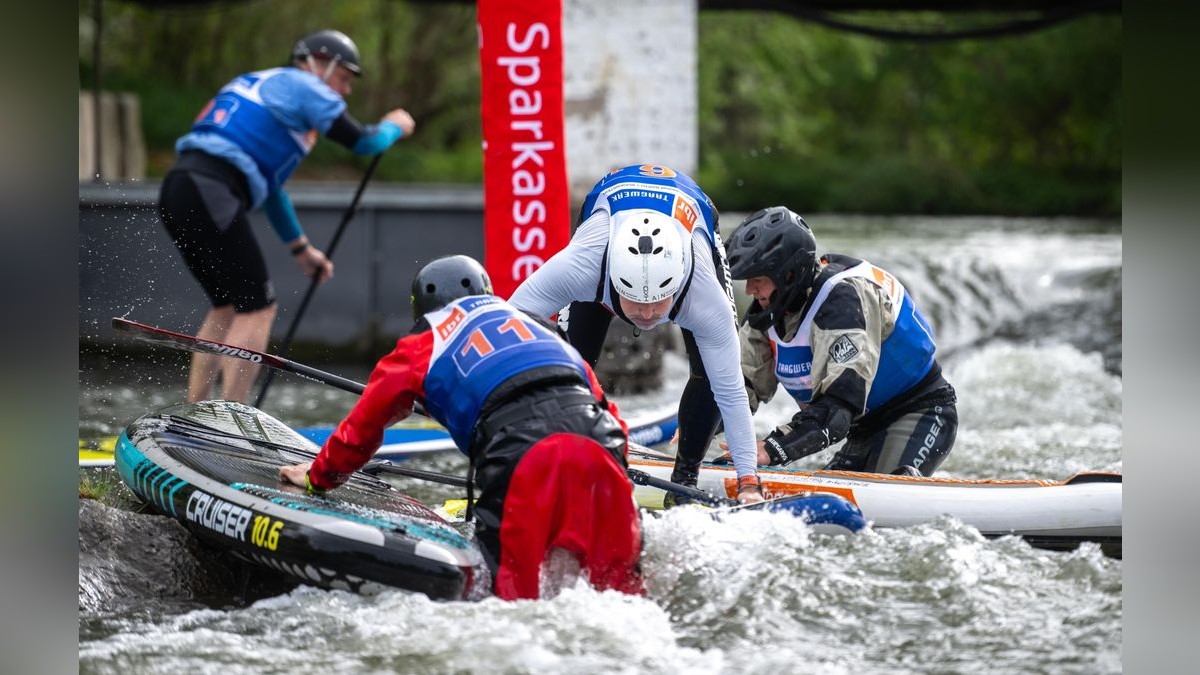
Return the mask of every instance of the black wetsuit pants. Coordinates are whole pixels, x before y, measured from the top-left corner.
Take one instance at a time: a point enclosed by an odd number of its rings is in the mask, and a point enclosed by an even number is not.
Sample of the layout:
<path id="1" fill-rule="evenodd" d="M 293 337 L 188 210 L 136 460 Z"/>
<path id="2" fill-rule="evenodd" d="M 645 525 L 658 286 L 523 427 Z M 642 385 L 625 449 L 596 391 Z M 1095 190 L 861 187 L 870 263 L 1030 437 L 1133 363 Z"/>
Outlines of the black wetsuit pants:
<path id="1" fill-rule="evenodd" d="M 890 406 L 867 415 L 852 425 L 845 444 L 824 468 L 830 470 L 840 470 L 879 473 L 895 473 L 899 467 L 911 467 L 924 476 L 931 476 L 953 448 L 958 425 L 955 390 L 939 375 L 919 393 L 894 406 Z"/>
<path id="2" fill-rule="evenodd" d="M 721 417 L 694 335 L 688 329 L 681 329 L 689 364 L 690 375 L 680 399 L 678 412 L 679 428 L 678 456 L 672 480 L 695 486 L 697 472 L 716 433 Z M 613 315 L 604 305 L 594 302 L 572 302 L 569 311 L 567 325 L 568 340 L 591 366 L 596 367 Z"/>
<path id="3" fill-rule="evenodd" d="M 625 456 L 626 437 L 620 425 L 582 384 L 556 384 L 548 386 L 532 386 L 514 395 L 485 413 L 477 424 L 472 449 L 473 482 L 481 489 L 473 509 L 477 539 L 482 545 L 486 561 L 494 574 L 499 563 L 501 521 L 504 511 L 504 502 L 513 473 L 520 461 L 533 446 L 551 434 L 570 433 L 594 439 L 610 453 L 623 469 L 627 466 Z"/>

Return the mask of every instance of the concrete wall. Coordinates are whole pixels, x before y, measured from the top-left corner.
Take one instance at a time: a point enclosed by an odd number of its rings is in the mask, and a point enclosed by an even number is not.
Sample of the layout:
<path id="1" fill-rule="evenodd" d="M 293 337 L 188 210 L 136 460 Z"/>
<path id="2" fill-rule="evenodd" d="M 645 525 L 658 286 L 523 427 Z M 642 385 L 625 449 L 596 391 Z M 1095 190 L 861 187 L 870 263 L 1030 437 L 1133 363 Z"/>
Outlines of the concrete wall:
<path id="1" fill-rule="evenodd" d="M 697 0 L 607 0 L 601 3 L 590 0 L 564 0 L 564 82 L 566 153 L 573 200 L 577 204 L 603 175 L 615 168 L 637 163 L 661 163 L 694 176 L 698 163 L 697 76 Z"/>
<path id="2" fill-rule="evenodd" d="M 425 261 L 457 252 L 482 259 L 482 192 L 480 186 L 369 186 L 363 196 L 359 213 L 348 226 L 334 254 L 335 278 L 318 289 L 301 323 L 296 340 L 348 346 L 377 352 L 378 341 L 390 342 L 411 326 L 409 286 L 413 274 Z M 79 329 L 81 341 L 108 343 L 123 340 L 109 328 L 110 317 L 119 316 L 188 333 L 195 332 L 209 303 L 161 226 L 156 210 L 158 184 L 80 185 L 79 258 Z M 280 313 L 273 335 L 283 337 L 309 285 L 260 211 L 250 216 L 279 296 Z M 325 249 L 353 195 L 354 185 L 333 186 L 298 183 L 288 187 L 308 237 Z"/>

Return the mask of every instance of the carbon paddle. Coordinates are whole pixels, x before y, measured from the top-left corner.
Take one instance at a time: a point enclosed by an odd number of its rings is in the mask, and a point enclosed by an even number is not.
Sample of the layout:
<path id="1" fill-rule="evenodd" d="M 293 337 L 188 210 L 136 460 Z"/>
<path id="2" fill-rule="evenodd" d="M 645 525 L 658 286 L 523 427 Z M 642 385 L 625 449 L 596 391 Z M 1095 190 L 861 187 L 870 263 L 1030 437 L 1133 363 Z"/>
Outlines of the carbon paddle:
<path id="1" fill-rule="evenodd" d="M 361 197 L 367 185 L 381 160 L 384 153 L 380 152 L 373 158 L 357 188 L 349 206 L 343 214 L 341 221 L 330 243 L 324 252 L 327 258 L 331 260 L 334 252 L 348 224 L 355 214 Z M 320 282 L 319 276 L 314 276 L 291 324 L 278 350 L 281 358 L 288 353 L 299 324 Z M 266 396 L 268 390 L 273 380 L 274 370 L 268 370 L 263 383 L 253 404 L 254 408 L 260 408 Z"/>

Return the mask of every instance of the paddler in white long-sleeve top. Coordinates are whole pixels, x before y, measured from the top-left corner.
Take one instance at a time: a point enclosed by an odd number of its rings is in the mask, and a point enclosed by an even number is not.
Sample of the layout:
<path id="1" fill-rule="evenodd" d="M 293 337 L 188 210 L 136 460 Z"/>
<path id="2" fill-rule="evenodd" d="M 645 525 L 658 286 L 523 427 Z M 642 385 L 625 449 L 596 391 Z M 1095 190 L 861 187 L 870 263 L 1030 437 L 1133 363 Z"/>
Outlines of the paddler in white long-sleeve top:
<path id="1" fill-rule="evenodd" d="M 570 243 L 523 282 L 509 299 L 512 304 L 534 315 L 550 316 L 557 312 L 570 341 L 590 365 L 596 364 L 613 315 L 644 331 L 672 321 L 681 327 L 692 373 L 680 400 L 678 453 L 671 481 L 695 487 L 701 462 L 721 420 L 738 476 L 738 501 L 746 504 L 764 500 L 756 466 L 757 452 L 748 399 L 741 374 L 736 312 L 714 204 L 692 179 L 681 173 L 661 165 L 632 165 L 609 173 L 589 192 L 580 214 L 580 223 Z M 668 494 L 667 505 L 683 503 L 683 498 Z"/>

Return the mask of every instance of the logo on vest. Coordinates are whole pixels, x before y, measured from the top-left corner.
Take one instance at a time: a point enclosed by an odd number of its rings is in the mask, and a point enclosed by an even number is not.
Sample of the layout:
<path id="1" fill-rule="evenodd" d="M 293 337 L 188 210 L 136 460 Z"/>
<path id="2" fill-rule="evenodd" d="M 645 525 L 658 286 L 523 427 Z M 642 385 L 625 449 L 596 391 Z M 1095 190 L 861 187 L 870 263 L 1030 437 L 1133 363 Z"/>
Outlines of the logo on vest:
<path id="1" fill-rule="evenodd" d="M 447 318 L 436 327 L 440 339 L 445 340 L 459 327 L 466 315 L 460 307 L 455 307 Z"/>
<path id="2" fill-rule="evenodd" d="M 849 362 L 860 353 L 858 349 L 847 335 L 842 335 L 829 347 L 829 355 L 832 360 L 837 363 L 842 364 Z"/>

